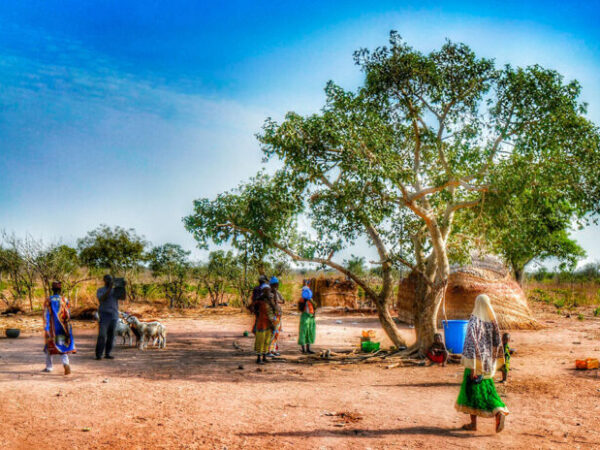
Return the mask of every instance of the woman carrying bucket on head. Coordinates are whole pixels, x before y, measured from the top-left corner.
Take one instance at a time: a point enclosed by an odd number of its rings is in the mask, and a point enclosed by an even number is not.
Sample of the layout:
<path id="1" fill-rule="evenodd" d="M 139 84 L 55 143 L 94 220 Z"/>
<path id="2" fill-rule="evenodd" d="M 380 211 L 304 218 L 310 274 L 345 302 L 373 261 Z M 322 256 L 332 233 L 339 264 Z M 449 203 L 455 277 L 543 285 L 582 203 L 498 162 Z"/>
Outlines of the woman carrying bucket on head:
<path id="1" fill-rule="evenodd" d="M 315 352 L 310 349 L 310 345 L 315 342 L 316 332 L 315 312 L 316 306 L 313 300 L 312 301 L 313 294 L 309 286 L 309 281 L 305 279 L 302 291 L 302 299 L 299 303 L 299 310 L 302 312 L 300 320 L 298 344 L 301 346 L 301 352 L 303 353 L 314 354 Z"/>
<path id="2" fill-rule="evenodd" d="M 493 380 L 497 367 L 504 365 L 504 353 L 496 316 L 487 295 L 480 295 L 476 298 L 475 306 L 467 326 L 467 330 L 461 362 L 465 369 L 460 392 L 456 402 L 455 408 L 459 411 L 470 415 L 471 423 L 464 425 L 462 429 L 475 431 L 477 427 L 477 417 L 496 417 L 496 432 L 503 431 L 505 418 L 509 412 L 497 393 Z"/>

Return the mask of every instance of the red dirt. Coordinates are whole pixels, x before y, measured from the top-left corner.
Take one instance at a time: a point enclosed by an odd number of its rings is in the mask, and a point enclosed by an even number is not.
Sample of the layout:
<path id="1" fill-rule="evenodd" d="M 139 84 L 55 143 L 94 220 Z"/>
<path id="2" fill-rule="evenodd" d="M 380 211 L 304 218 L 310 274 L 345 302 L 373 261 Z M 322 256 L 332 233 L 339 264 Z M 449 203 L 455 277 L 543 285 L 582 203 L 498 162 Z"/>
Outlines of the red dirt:
<path id="1" fill-rule="evenodd" d="M 250 316 L 236 315 L 167 319 L 168 339 L 166 350 L 150 349 L 144 352 L 118 345 L 114 361 L 93 360 L 94 330 L 87 326 L 75 327 L 79 353 L 72 358 L 72 374 L 66 378 L 57 359 L 54 374 L 42 374 L 43 360 L 41 332 L 28 333 L 16 340 L 0 338 L 0 448 L 336 448 L 593 448 L 600 444 L 600 380 L 595 373 L 574 371 L 575 358 L 600 356 L 600 321 L 569 319 L 546 313 L 538 316 L 545 330 L 512 332 L 513 346 L 519 351 L 514 357 L 508 386 L 497 386 L 511 412 L 504 432 L 495 435 L 493 420 L 481 420 L 477 433 L 459 430 L 468 417 L 453 410 L 463 372 L 460 366 L 386 368 L 386 364 L 340 365 L 306 365 L 283 361 L 256 368 L 251 350 L 253 339 L 241 337 L 243 330 L 250 327 Z M 344 349 L 359 342 L 360 329 L 378 328 L 374 317 L 319 315 L 316 348 Z M 296 344 L 297 316 L 284 317 L 283 353 L 290 360 L 298 356 Z M 350 414 L 361 419 L 344 421 L 339 414 Z M 412 331 L 402 330 L 408 338 Z"/>

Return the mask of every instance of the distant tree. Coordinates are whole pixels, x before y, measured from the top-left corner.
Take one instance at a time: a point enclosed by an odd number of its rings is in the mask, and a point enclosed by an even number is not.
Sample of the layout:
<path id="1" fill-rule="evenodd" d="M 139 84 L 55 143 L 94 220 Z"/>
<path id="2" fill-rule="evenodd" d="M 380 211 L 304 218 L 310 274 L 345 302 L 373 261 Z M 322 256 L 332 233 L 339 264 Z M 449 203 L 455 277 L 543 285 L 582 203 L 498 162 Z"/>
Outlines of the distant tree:
<path id="1" fill-rule="evenodd" d="M 201 283 L 208 292 L 211 303 L 213 307 L 223 304 L 227 289 L 236 279 L 241 277 L 240 268 L 234 255 L 231 251 L 224 251 L 220 250 L 211 252 L 209 254 L 208 262 L 202 266 L 200 274 Z"/>
<path id="2" fill-rule="evenodd" d="M 106 225 L 102 225 L 90 232 L 83 238 L 79 239 L 77 243 L 80 261 L 90 269 L 109 271 L 111 274 L 122 276 L 126 279 L 128 286 L 127 292 L 130 300 L 135 300 L 137 293 L 135 276 L 139 273 L 144 261 L 145 250 L 149 243 L 144 238 L 137 235 L 134 229 L 125 229 L 117 226 L 113 228 Z"/>
<path id="3" fill-rule="evenodd" d="M 596 262 L 591 262 L 593 263 L 588 263 L 576 271 L 578 277 L 585 281 L 597 281 L 600 277 L 600 263 Z"/>
<path id="4" fill-rule="evenodd" d="M 28 235 L 23 238 L 19 238 L 14 234 L 9 234 L 4 231 L 1 234 L 3 244 L 9 251 L 6 261 L 12 268 L 11 272 L 13 277 L 13 294 L 17 295 L 14 299 L 20 298 L 21 293 L 25 292 L 29 302 L 30 310 L 33 311 L 33 301 L 35 294 L 36 283 L 38 278 L 38 272 L 36 264 L 36 260 L 43 250 L 43 243 Z"/>
<path id="5" fill-rule="evenodd" d="M 354 255 L 351 255 L 351 257 L 343 263 L 349 271 L 354 273 L 358 276 L 364 277 L 367 274 L 368 270 L 366 266 L 366 258 Z"/>
<path id="6" fill-rule="evenodd" d="M 351 93 L 329 82 L 326 89 L 327 101 L 321 113 L 303 117 L 291 111 L 280 124 L 268 118 L 259 137 L 266 159 L 277 158 L 280 169 L 270 177 L 262 173 L 234 190 L 194 202 L 194 213 L 185 219 L 186 226 L 201 245 L 231 243 L 243 237 L 253 253 L 260 254 L 273 250 L 285 253 L 295 261 L 329 266 L 356 282 L 376 306 L 382 327 L 396 347 L 407 345 L 390 316 L 394 267 L 406 266 L 416 276 L 414 318 L 417 341 L 406 353 L 425 353 L 433 341 L 440 304 L 448 282 L 451 260 L 466 260 L 479 236 L 462 217 L 469 209 L 481 210 L 491 193 L 504 190 L 516 172 L 561 175 L 543 178 L 536 195 L 554 198 L 562 191 L 572 203 L 589 197 L 581 206 L 589 213 L 597 212 L 600 204 L 600 140 L 597 128 L 585 116 L 585 105 L 579 101 L 580 87 L 576 81 L 565 83 L 560 73 L 537 66 L 496 68 L 493 60 L 478 57 L 467 45 L 447 42 L 439 49 L 425 55 L 408 46 L 396 33 L 391 33 L 390 46 L 356 52 L 355 57 L 365 74 L 364 86 Z M 376 250 L 382 271 L 382 285 L 373 290 L 366 279 L 335 260 L 336 253 L 362 238 Z M 300 216 L 310 221 L 310 231 L 298 233 L 296 223 Z M 496 213 L 491 208 L 481 214 Z"/>
<path id="7" fill-rule="evenodd" d="M 166 297 L 169 301 L 169 307 L 189 307 L 190 305 L 186 293 L 186 282 L 189 276 L 190 264 L 188 257 L 190 252 L 183 249 L 180 245 L 168 243 L 163 245 L 152 248 L 147 257 L 148 262 L 154 276 L 158 278 L 163 278 L 161 284 Z"/>
<path id="8" fill-rule="evenodd" d="M 27 292 L 25 288 L 25 283 L 23 279 L 23 268 L 25 263 L 16 249 L 0 247 L 0 299 L 8 306 L 18 306 L 20 302 L 25 296 Z M 10 297 L 7 295 L 6 290 L 8 290 Z"/>
<path id="9" fill-rule="evenodd" d="M 42 249 L 34 260 L 35 265 L 44 289 L 45 295 L 49 296 L 51 292 L 51 285 L 53 281 L 60 281 L 63 285 L 63 292 L 68 292 L 77 284 L 87 279 L 75 279 L 80 275 L 80 263 L 76 249 L 66 245 L 52 245 Z"/>

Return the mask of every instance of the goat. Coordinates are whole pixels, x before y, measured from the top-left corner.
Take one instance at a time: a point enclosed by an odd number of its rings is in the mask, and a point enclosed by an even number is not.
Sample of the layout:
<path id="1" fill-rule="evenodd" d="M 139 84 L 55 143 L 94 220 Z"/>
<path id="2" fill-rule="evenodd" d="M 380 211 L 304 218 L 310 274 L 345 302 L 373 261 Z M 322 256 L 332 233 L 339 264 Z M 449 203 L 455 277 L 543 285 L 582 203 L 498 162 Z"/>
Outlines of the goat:
<path id="1" fill-rule="evenodd" d="M 115 330 L 115 335 L 122 337 L 123 341 L 122 345 L 125 345 L 128 339 L 130 347 L 133 343 L 133 338 L 132 334 L 133 334 L 132 330 L 129 324 L 119 319 Z"/>
<path id="2" fill-rule="evenodd" d="M 131 315 L 125 312 L 119 312 L 120 316 L 123 318 L 124 322 L 129 328 L 131 332 L 132 332 L 136 339 L 135 346 L 137 347 L 139 344 L 141 337 L 141 335 L 137 328 L 133 326 L 129 323 L 129 317 L 131 317 Z"/>
<path id="3" fill-rule="evenodd" d="M 142 322 L 133 316 L 128 316 L 127 321 L 133 328 L 137 329 L 141 336 L 139 345 L 139 349 L 143 350 L 147 348 L 147 343 L 151 338 L 156 346 L 157 342 L 159 348 L 166 348 L 166 328 L 161 323 L 156 321 L 152 322 Z"/>

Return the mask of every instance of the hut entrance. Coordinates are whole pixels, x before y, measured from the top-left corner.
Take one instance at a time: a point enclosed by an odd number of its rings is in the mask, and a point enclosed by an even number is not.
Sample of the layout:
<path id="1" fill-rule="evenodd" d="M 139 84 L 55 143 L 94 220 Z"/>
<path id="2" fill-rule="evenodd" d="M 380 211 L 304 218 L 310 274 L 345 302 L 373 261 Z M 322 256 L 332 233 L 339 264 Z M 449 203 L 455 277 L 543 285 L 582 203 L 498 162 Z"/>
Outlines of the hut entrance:
<path id="1" fill-rule="evenodd" d="M 345 307 L 355 309 L 358 307 L 357 285 L 353 281 L 340 278 L 314 278 L 310 280 L 310 286 L 313 292 L 313 297 L 319 307 Z"/>

